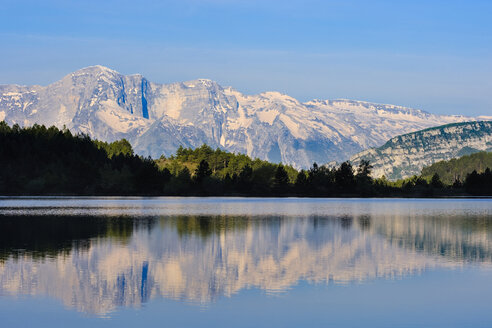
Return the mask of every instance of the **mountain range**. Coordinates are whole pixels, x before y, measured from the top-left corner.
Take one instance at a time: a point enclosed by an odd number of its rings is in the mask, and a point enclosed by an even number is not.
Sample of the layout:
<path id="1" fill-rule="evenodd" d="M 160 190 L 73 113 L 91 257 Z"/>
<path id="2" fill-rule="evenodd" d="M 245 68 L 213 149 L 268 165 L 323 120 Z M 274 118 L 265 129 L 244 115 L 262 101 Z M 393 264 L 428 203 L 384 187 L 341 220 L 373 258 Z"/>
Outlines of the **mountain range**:
<path id="1" fill-rule="evenodd" d="M 481 151 L 492 151 L 492 122 L 488 121 L 456 123 L 426 129 L 392 138 L 381 147 L 366 150 L 353 156 L 350 160 L 355 166 L 362 159 L 369 161 L 373 167 L 372 177 L 379 177 L 384 176 L 392 180 L 404 178 L 414 175 L 419 175 L 424 167 L 437 162 L 475 153 Z"/>
<path id="2" fill-rule="evenodd" d="M 204 144 L 274 162 L 282 162 L 300 168 L 309 167 L 313 162 L 324 163 L 332 161 L 342 161 L 365 149 L 381 146 L 389 139 L 398 135 L 449 123 L 477 120 L 471 117 L 433 114 L 417 109 L 351 100 L 316 100 L 301 102 L 290 96 L 277 92 L 266 92 L 255 95 L 246 95 L 230 87 L 223 87 L 214 81 L 203 79 L 167 84 L 152 83 L 141 75 L 124 75 L 103 66 L 91 66 L 74 72 L 47 86 L 0 85 L 0 120 L 23 126 L 37 124 L 64 126 L 76 133 L 83 133 L 103 141 L 112 141 L 123 138 L 128 139 L 138 154 L 155 158 L 172 155 L 180 145 L 194 148 Z"/>

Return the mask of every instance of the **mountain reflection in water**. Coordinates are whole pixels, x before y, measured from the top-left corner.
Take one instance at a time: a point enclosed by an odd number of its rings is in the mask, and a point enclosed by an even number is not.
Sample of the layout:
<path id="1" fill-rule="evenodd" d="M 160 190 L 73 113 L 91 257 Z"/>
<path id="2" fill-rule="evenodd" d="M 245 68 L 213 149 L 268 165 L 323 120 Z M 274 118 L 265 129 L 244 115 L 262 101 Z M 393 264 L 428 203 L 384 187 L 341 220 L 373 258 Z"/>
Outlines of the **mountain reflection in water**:
<path id="1" fill-rule="evenodd" d="M 138 217 L 98 216 L 50 216 L 6 215 L 0 216 L 0 295 L 45 295 L 62 300 L 65 305 L 90 314 L 105 315 L 120 306 L 137 307 L 150 299 L 161 297 L 197 303 L 209 303 L 222 296 L 231 296 L 245 288 L 259 288 L 270 294 L 285 291 L 302 281 L 334 284 L 360 283 L 376 278 L 393 279 L 419 273 L 425 270 L 438 267 L 456 268 L 472 263 L 476 265 L 490 265 L 492 261 L 492 223 L 488 213 L 471 215 L 439 216 L 413 215 L 359 215 L 290 217 L 286 216 L 199 216 L 195 215 Z"/>

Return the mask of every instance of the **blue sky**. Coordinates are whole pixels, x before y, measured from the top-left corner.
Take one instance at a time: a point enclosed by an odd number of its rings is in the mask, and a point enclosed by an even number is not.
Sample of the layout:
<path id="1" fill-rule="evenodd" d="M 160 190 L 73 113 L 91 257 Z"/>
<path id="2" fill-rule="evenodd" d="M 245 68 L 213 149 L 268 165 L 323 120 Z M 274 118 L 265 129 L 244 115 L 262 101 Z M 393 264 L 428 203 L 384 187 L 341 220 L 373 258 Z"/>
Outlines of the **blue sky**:
<path id="1" fill-rule="evenodd" d="M 225 0 L 125 1 L 0 0 L 0 84 L 48 84 L 77 69 L 94 64 L 104 65 L 126 74 L 141 73 L 152 81 L 164 83 L 209 77 L 225 86 L 230 85 L 245 93 L 256 93 L 269 90 L 277 90 L 302 100 L 345 98 L 396 104 L 420 108 L 434 113 L 476 115 L 492 115 L 492 1 L 473 0 L 463 1 L 416 0 L 408 1 L 393 0 L 287 1 Z"/>

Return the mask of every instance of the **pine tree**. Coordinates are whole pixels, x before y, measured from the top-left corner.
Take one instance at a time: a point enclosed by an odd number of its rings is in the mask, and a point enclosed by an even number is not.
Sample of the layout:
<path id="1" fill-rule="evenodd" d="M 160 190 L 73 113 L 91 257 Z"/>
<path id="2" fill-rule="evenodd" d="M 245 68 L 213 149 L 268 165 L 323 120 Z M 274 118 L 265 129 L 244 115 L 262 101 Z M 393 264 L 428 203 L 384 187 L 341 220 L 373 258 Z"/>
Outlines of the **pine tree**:
<path id="1" fill-rule="evenodd" d="M 443 184 L 438 173 L 434 173 L 434 174 L 431 179 L 431 186 L 437 189 L 439 189 L 443 188 L 444 185 Z"/>
<path id="2" fill-rule="evenodd" d="M 276 193 L 281 193 L 279 194 L 287 193 L 289 190 L 289 178 L 287 173 L 282 164 L 279 164 L 276 169 L 275 173 L 274 178 L 273 188 Z"/>
<path id="3" fill-rule="evenodd" d="M 205 178 L 209 177 L 212 173 L 211 168 L 210 170 L 209 163 L 205 160 L 201 160 L 196 170 L 195 169 L 194 180 L 198 183 L 202 183 Z"/>
<path id="4" fill-rule="evenodd" d="M 308 189 L 308 182 L 307 175 L 305 170 L 301 170 L 298 174 L 295 183 L 295 189 L 297 193 L 302 195 L 306 194 L 306 193 Z"/>

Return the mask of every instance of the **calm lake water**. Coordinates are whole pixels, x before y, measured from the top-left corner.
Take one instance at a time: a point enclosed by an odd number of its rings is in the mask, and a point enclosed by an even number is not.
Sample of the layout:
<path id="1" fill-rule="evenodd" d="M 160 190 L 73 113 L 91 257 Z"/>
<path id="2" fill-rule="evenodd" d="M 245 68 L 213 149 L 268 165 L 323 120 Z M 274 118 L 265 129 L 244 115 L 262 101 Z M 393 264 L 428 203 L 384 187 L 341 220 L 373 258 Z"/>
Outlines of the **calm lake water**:
<path id="1" fill-rule="evenodd" d="M 0 327 L 139 327 L 147 325 L 167 327 L 492 327 L 492 199 L 290 199 L 218 198 L 49 198 L 0 198 Z"/>

